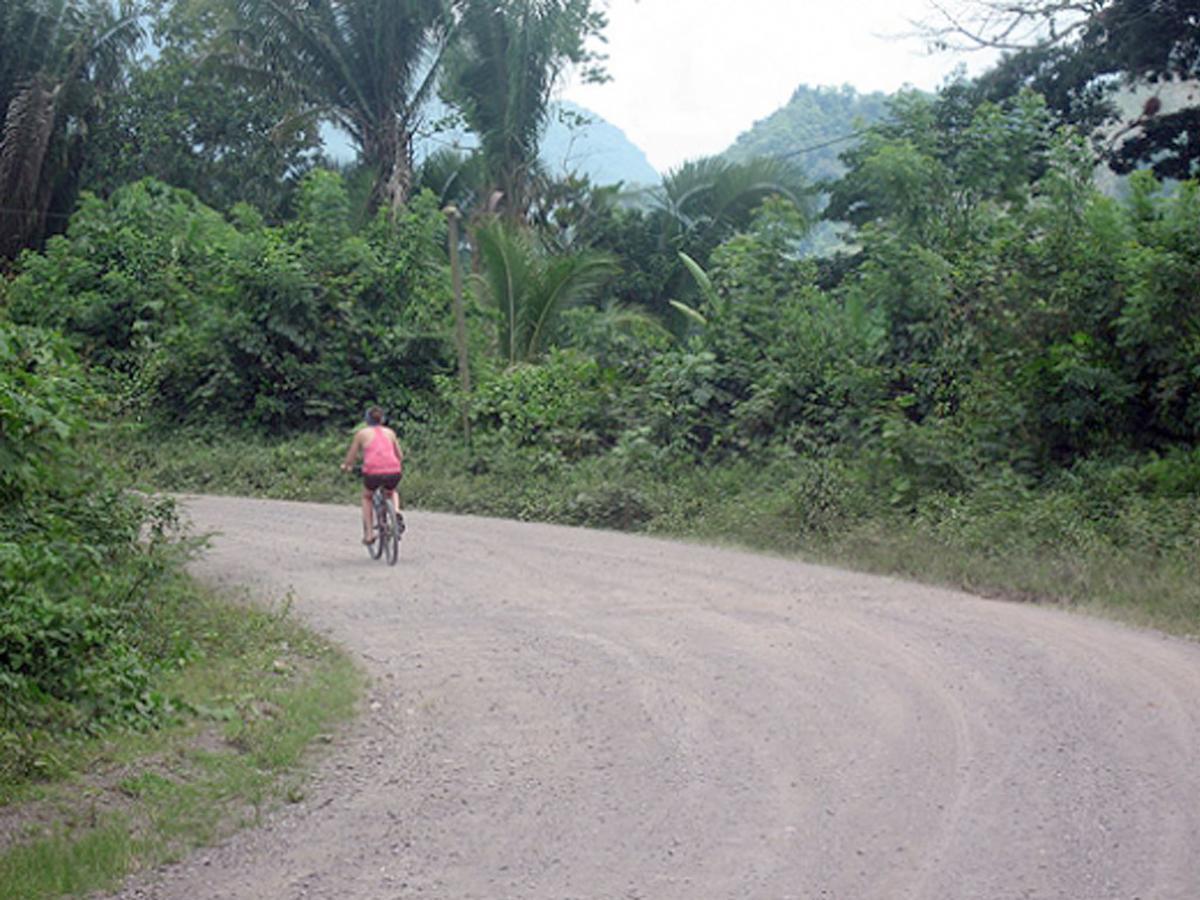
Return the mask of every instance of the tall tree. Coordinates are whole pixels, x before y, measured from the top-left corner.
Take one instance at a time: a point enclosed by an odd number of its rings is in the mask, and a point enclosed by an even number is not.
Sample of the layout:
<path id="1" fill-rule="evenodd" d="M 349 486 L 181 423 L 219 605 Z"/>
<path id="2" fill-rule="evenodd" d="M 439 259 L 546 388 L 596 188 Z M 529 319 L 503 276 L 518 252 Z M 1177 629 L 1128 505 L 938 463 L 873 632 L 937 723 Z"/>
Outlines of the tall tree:
<path id="1" fill-rule="evenodd" d="M 1030 86 L 1046 95 L 1054 109 L 1086 127 L 1120 118 L 1116 107 L 1108 101 L 1118 84 L 1141 85 L 1200 80 L 1200 0 L 1023 0 L 964 0 L 956 5 L 937 4 L 940 18 L 924 27 L 934 46 L 991 47 L 1010 53 L 980 84 L 991 100 Z M 1152 95 L 1136 117 L 1108 139 L 1103 149 L 1113 170 L 1124 173 L 1149 163 L 1158 175 L 1185 179 L 1200 173 L 1200 105 L 1193 98 L 1172 109 Z"/>
<path id="2" fill-rule="evenodd" d="M 447 101 L 459 109 L 471 129 L 479 136 L 483 156 L 499 205 L 511 221 L 523 220 L 532 202 L 540 139 L 547 123 L 551 97 L 561 75 L 570 65 L 581 65 L 586 78 L 603 79 L 599 57 L 588 48 L 588 40 L 601 34 L 607 19 L 591 0 L 468 0 L 462 4 L 455 39 L 447 56 L 442 91 Z"/>
<path id="3" fill-rule="evenodd" d="M 134 0 L 6 0 L 0 10 L 0 115 L 4 119 L 0 140 L 0 260 L 11 260 L 23 248 L 38 245 L 56 224 L 64 225 L 76 195 L 89 134 L 109 94 L 119 86 L 142 35 L 138 20 L 140 10 Z"/>
<path id="4" fill-rule="evenodd" d="M 330 121 L 345 131 L 358 147 L 363 161 L 375 171 L 371 205 L 397 209 L 406 202 L 413 184 L 412 141 L 422 104 L 433 84 L 451 26 L 449 0 L 231 0 L 239 17 L 234 62 L 248 76 L 260 82 L 264 80 L 304 104 L 298 116 Z"/>
<path id="5" fill-rule="evenodd" d="M 936 0 L 929 5 L 935 10 L 932 18 L 919 24 L 924 34 L 935 48 L 971 50 L 985 47 L 1016 52 L 1039 46 L 1059 44 L 1075 39 L 1087 27 L 1090 20 L 1112 4 L 1113 0 Z"/>
<path id="6" fill-rule="evenodd" d="M 220 66 L 207 64 L 214 45 L 229 28 L 229 10 L 216 0 L 175 0 L 153 20 L 152 30 L 157 52 L 132 69 L 125 89 L 112 99 L 93 131 L 93 145 L 83 177 L 83 187 L 106 196 L 126 183 L 148 176 L 194 193 L 207 205 L 226 212 L 237 202 L 249 202 L 272 220 L 283 216 L 300 176 L 317 162 L 320 138 L 315 122 L 295 115 L 295 107 L 265 88 L 232 77 Z"/>

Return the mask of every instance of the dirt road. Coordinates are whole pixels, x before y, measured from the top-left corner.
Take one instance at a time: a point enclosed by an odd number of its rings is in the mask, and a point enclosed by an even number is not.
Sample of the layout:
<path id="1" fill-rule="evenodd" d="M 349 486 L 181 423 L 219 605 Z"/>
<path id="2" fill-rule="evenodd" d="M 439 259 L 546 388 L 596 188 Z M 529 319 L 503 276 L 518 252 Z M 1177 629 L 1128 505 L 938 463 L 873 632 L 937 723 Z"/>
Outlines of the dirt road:
<path id="1" fill-rule="evenodd" d="M 1185 900 L 1200 898 L 1200 646 L 1068 614 L 736 552 L 619 535 L 413 512 L 397 569 L 370 562 L 357 544 L 356 508 L 194 497 L 188 503 L 198 529 L 222 532 L 198 570 L 206 578 L 263 588 L 273 596 L 292 588 L 302 617 L 356 653 L 374 680 L 367 712 L 321 767 L 304 803 L 280 811 L 268 824 L 127 889 L 122 898 L 479 898 L 628 898 L 705 900 L 722 898 Z"/>

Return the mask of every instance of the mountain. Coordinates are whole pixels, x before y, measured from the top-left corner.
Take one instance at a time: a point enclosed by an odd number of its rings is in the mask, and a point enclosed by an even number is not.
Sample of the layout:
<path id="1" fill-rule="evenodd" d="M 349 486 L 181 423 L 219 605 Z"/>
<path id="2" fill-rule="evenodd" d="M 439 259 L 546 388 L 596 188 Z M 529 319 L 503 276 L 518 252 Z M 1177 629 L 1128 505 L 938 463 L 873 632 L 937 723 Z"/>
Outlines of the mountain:
<path id="1" fill-rule="evenodd" d="M 852 145 L 857 133 L 885 118 L 890 95 L 879 92 L 860 94 L 853 86 L 829 87 L 814 87 L 800 85 L 786 104 L 742 133 L 723 155 L 734 162 L 762 155 L 793 160 L 811 183 L 838 179 L 846 171 L 838 156 Z M 820 221 L 796 250 L 806 255 L 821 256 L 832 254 L 844 248 L 842 235 L 846 227 L 827 221 Z"/>
<path id="2" fill-rule="evenodd" d="M 830 87 L 814 87 L 800 85 L 786 104 L 742 133 L 724 155 L 734 161 L 757 156 L 793 158 L 810 180 L 817 181 L 839 177 L 845 171 L 837 156 L 851 145 L 855 133 L 883 119 L 887 113 L 887 102 L 891 95 L 880 92 L 861 94 L 852 86 Z"/>
<path id="3" fill-rule="evenodd" d="M 557 104 L 542 142 L 541 160 L 556 173 L 576 173 L 586 175 L 594 184 L 603 185 L 621 182 L 627 187 L 653 185 L 661 182 L 661 177 L 649 162 L 643 151 L 630 141 L 623 131 L 594 113 L 567 101 Z"/>
<path id="4" fill-rule="evenodd" d="M 541 148 L 541 161 L 556 175 L 578 174 L 587 176 L 596 186 L 622 182 L 628 188 L 659 184 L 661 177 L 642 151 L 617 127 L 591 111 L 570 102 L 554 104 Z M 469 149 L 478 145 L 476 138 L 466 129 L 443 125 L 437 131 L 420 137 L 415 141 L 414 150 L 418 162 L 440 148 L 451 147 Z M 326 153 L 339 162 L 346 163 L 354 160 L 356 153 L 345 135 L 326 125 L 322 130 Z M 449 108 L 435 98 L 423 113 L 426 123 L 450 122 Z"/>

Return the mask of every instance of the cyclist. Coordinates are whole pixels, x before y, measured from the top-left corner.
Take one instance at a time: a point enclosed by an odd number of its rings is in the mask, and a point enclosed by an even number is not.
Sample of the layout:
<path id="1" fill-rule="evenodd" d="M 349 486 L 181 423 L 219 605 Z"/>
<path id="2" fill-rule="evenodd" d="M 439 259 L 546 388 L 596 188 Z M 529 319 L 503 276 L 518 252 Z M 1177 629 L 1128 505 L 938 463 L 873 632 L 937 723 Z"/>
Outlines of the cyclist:
<path id="1" fill-rule="evenodd" d="M 403 466 L 403 454 L 395 432 L 384 425 L 385 417 L 384 411 L 379 406 L 372 406 L 366 413 L 365 424 L 356 431 L 341 467 L 342 471 L 351 471 L 361 452 L 363 480 L 362 506 L 363 544 L 372 544 L 376 539 L 373 521 L 372 494 L 377 487 L 385 488 L 388 501 L 398 514 L 398 501 L 396 489 L 401 477 Z"/>

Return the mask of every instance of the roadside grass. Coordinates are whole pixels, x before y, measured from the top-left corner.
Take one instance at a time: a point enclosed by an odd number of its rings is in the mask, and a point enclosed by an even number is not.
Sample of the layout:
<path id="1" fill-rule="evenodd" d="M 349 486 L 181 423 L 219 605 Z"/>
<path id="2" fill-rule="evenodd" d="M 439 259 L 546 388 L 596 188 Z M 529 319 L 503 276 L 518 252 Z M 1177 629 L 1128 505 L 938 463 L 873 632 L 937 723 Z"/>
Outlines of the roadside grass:
<path id="1" fill-rule="evenodd" d="M 190 626 L 199 641 L 192 661 L 165 675 L 155 688 L 171 699 L 178 713 L 161 729 L 74 740 L 45 737 L 36 749 L 49 775 L 40 779 L 10 778 L 0 784 L 0 897 L 27 900 L 83 894 L 113 888 L 129 875 L 178 858 L 256 820 L 275 804 L 302 800 L 307 751 L 352 714 L 362 687 L 362 676 L 345 655 L 292 620 L 286 600 L 267 610 L 243 599 L 223 597 L 192 583 L 196 601 L 190 605 Z"/>
<path id="2" fill-rule="evenodd" d="M 999 546 L 989 553 L 959 545 L 919 528 L 891 527 L 885 523 L 872 521 L 815 548 L 811 557 L 826 563 L 961 589 L 984 597 L 1073 608 L 1140 627 L 1153 628 L 1185 637 L 1200 637 L 1200 561 L 1196 552 L 1163 558 L 1144 558 L 1112 545 L 1016 549 Z"/>
<path id="3" fill-rule="evenodd" d="M 867 461 L 767 456 L 712 466 L 624 458 L 616 453 L 569 462 L 548 454 L 507 450 L 472 454 L 438 434 L 414 430 L 403 438 L 408 456 L 401 492 L 408 507 L 632 531 L 734 546 L 968 590 L 989 597 L 1060 605 L 1182 635 L 1200 635 L 1200 498 L 1148 496 L 1105 482 L 1105 472 L 1034 489 L 1001 476 L 968 494 L 953 496 L 931 491 L 907 504 L 891 503 Z M 287 499 L 356 503 L 356 483 L 336 470 L 349 435 L 305 436 L 273 441 L 230 436 L 178 435 L 165 455 L 133 432 L 120 442 L 120 456 L 150 489 L 205 492 Z"/>

